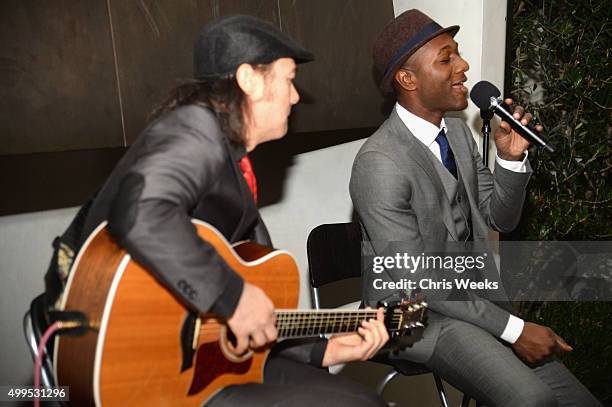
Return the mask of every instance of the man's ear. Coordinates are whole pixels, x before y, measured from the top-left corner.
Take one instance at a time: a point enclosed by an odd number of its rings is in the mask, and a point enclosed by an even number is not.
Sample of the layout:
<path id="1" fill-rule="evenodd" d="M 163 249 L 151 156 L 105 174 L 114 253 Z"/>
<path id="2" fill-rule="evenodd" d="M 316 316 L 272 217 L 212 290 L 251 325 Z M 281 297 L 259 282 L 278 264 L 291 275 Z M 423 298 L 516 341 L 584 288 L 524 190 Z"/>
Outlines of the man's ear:
<path id="1" fill-rule="evenodd" d="M 417 79 L 415 74 L 412 70 L 403 68 L 405 69 L 398 69 L 395 74 L 394 79 L 398 85 L 403 89 L 408 91 L 412 91 L 416 89 L 417 85 Z"/>
<path id="2" fill-rule="evenodd" d="M 243 93 L 249 97 L 253 101 L 258 101 L 264 97 L 265 83 L 264 78 L 262 73 L 254 69 L 252 65 L 245 63 L 239 66 L 236 72 L 236 80 Z"/>

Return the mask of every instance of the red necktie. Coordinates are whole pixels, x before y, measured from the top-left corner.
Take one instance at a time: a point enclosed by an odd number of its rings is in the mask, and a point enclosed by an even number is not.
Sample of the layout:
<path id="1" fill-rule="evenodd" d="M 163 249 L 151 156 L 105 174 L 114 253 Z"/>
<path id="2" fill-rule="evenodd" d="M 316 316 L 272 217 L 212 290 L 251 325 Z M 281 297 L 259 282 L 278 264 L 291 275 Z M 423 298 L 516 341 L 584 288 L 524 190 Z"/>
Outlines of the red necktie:
<path id="1" fill-rule="evenodd" d="M 240 160 L 239 165 L 242 172 L 245 180 L 251 191 L 255 203 L 257 203 L 257 186 L 255 174 L 250 160 L 247 154 Z"/>

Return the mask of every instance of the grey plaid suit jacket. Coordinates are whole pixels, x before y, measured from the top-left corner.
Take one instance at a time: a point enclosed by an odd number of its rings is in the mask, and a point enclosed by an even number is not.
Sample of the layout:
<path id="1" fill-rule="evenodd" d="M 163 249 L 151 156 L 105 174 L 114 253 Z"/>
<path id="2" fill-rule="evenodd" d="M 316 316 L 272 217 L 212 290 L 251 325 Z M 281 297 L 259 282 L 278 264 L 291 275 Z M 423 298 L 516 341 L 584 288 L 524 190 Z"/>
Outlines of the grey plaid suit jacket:
<path id="1" fill-rule="evenodd" d="M 354 161 L 350 183 L 350 195 L 360 220 L 365 239 L 370 242 L 375 255 L 384 250 L 383 245 L 388 242 L 410 242 L 417 245 L 427 242 L 457 241 L 457 234 L 448 197 L 430 158 L 431 152 L 411 134 L 394 109 L 390 116 L 360 149 Z M 489 227 L 502 232 L 508 232 L 516 226 L 520 218 L 527 184 L 531 174 L 529 164 L 527 173 L 518 173 L 507 170 L 497 164 L 493 174 L 485 167 L 469 129 L 462 120 L 455 118 L 445 118 L 449 143 L 453 151 L 468 196 L 472 219 L 473 237 L 475 241 L 487 241 Z M 501 336 L 509 318 L 509 312 L 492 302 L 473 296 L 467 301 L 447 301 L 430 303 L 429 320 L 422 339 L 403 352 L 411 361 L 424 362 L 428 360 L 434 348 L 443 318 L 453 318 L 466 321 L 480 327 L 496 337 Z M 363 286 L 363 301 L 373 305 L 383 294 L 374 288 L 371 283 L 373 276 L 364 271 Z"/>

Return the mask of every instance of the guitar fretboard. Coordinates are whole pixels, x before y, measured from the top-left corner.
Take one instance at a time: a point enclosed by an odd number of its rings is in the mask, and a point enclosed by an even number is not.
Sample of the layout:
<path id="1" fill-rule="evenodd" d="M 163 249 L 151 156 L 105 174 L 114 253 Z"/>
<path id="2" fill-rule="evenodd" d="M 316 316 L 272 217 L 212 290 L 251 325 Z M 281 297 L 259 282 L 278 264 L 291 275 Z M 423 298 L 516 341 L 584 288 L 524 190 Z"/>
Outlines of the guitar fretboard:
<path id="1" fill-rule="evenodd" d="M 370 310 L 347 311 L 341 310 L 320 310 L 316 311 L 308 310 L 304 311 L 296 310 L 280 310 L 276 312 L 278 335 L 283 338 L 290 338 L 339 333 L 354 332 L 361 326 L 362 321 L 372 318 L 376 319 L 376 310 Z M 391 324 L 397 326 L 401 323 L 401 315 L 394 314 L 391 319 Z"/>

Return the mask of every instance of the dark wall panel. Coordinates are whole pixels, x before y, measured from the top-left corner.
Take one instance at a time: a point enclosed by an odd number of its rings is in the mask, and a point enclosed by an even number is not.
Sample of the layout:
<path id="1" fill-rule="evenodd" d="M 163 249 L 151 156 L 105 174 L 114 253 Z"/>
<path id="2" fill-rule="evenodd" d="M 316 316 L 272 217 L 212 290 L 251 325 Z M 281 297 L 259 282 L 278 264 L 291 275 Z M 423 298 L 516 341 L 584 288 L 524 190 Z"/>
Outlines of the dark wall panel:
<path id="1" fill-rule="evenodd" d="M 234 0 L 214 0 L 215 12 L 215 16 L 224 16 L 234 14 L 242 14 L 251 15 L 275 23 L 278 27 L 279 23 L 279 15 L 278 0 L 260 0 L 256 1 Z"/>
<path id="2" fill-rule="evenodd" d="M 57 152 L 49 153 L 0 156 L 0 188 L 2 195 L 0 202 L 0 216 L 26 212 L 68 207 L 80 205 L 100 187 L 114 166 L 126 150 L 125 148 L 105 148 L 101 149 Z"/>
<path id="3" fill-rule="evenodd" d="M 292 132 L 300 132 L 378 126 L 385 118 L 383 111 L 384 101 L 374 77 L 371 49 L 375 37 L 393 17 L 393 8 L 392 1 L 318 0 L 280 0 L 281 28 L 291 36 L 315 53 L 316 61 L 300 66 L 297 83 L 302 95 L 302 103 L 295 107 L 291 125 Z"/>
<path id="4" fill-rule="evenodd" d="M 0 190 L 2 194 L 0 201 L 0 216 L 81 205 L 100 187 L 124 153 L 127 148 L 107 148 L 100 149 L 0 156 Z M 360 128 L 301 134 L 297 135 L 289 134 L 284 139 L 258 147 L 251 156 L 260 187 L 259 206 L 266 206 L 282 200 L 286 174 L 293 161 L 295 155 L 366 137 L 373 133 L 374 128 Z"/>
<path id="5" fill-rule="evenodd" d="M 237 0 L 199 0 L 191 2 L 183 2 L 143 0 L 112 1 L 113 30 L 117 47 L 121 97 L 125 122 L 127 143 L 131 144 L 145 126 L 152 110 L 167 97 L 169 90 L 181 80 L 192 78 L 192 66 L 193 44 L 199 30 L 208 22 L 217 17 L 238 13 L 253 15 L 272 22 L 278 21 L 278 6 L 276 0 L 251 1 Z"/>
<path id="6" fill-rule="evenodd" d="M 69 149 L 111 147 L 122 145 L 122 135 L 110 35 L 106 1 L 55 0 L 42 2 L 33 0 L 3 0 L 0 5 L 0 154 L 9 154 L 58 151 Z"/>
<path id="7" fill-rule="evenodd" d="M 213 17 L 213 0 L 201 0 L 184 2 L 143 0 L 111 1 L 114 34 L 116 41 L 123 110 L 125 119 L 126 137 L 129 145 L 146 125 L 148 117 L 155 105 L 165 98 L 170 88 L 176 84 L 178 80 L 192 78 L 192 54 L 194 41 L 200 28 Z"/>
<path id="8" fill-rule="evenodd" d="M 365 137 L 384 119 L 384 104 L 373 75 L 370 51 L 374 37 L 393 16 L 392 1 L 317 0 L 193 0 L 182 2 L 167 0 L 93 0 L 85 2 L 73 0 L 56 0 L 43 2 L 8 0 L 0 4 L 0 190 L 11 192 L 0 206 L 0 215 L 79 204 L 99 185 L 123 151 L 125 143 L 130 144 L 145 126 L 150 112 L 165 96 L 178 79 L 192 77 L 192 46 L 198 30 L 213 18 L 237 13 L 254 15 L 272 22 L 315 53 L 317 61 L 300 66 L 297 82 L 303 100 L 294 110 L 289 135 L 281 142 L 259 148 L 254 161 L 259 173 L 285 174 L 280 168 L 289 164 L 294 154 Z M 270 171 L 270 156 L 285 158 Z M 263 201 L 274 202 L 281 195 L 268 194 Z"/>

